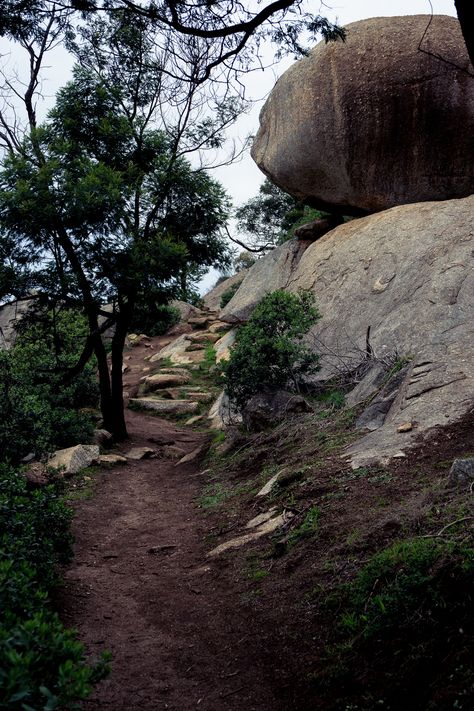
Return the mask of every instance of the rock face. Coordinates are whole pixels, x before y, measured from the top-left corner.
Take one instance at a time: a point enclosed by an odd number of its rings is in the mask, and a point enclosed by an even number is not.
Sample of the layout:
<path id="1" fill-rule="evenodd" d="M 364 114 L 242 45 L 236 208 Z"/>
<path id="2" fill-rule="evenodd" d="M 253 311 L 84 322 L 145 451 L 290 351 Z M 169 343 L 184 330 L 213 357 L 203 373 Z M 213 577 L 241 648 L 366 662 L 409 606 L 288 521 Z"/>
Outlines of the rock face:
<path id="1" fill-rule="evenodd" d="M 16 329 L 19 323 L 32 306 L 33 300 L 25 300 L 23 301 L 15 301 L 4 305 L 0 307 L 0 349 L 9 349 L 14 343 L 16 336 Z"/>
<path id="2" fill-rule="evenodd" d="M 261 113 L 260 128 L 252 149 L 252 156 L 263 172 L 284 190 L 314 206 L 356 215 L 383 210 L 401 204 L 469 196 L 474 190 L 474 81 L 467 71 L 470 65 L 458 20 L 447 16 L 434 16 L 423 40 L 421 52 L 418 46 L 430 20 L 427 15 L 375 18 L 347 25 L 347 42 L 319 43 L 307 57 L 293 65 L 278 81 Z"/>
<path id="3" fill-rule="evenodd" d="M 249 269 L 244 269 L 220 283 L 204 296 L 203 300 L 205 308 L 215 311 L 220 311 L 220 301 L 222 296 L 229 288 L 235 284 L 240 284 L 243 280 Z"/>
<path id="4" fill-rule="evenodd" d="M 312 412 L 312 408 L 305 400 L 302 396 L 281 390 L 267 394 L 264 393 L 253 396 L 247 403 L 242 413 L 243 421 L 244 425 L 251 431 L 260 431 L 266 428 L 274 425 L 289 416 L 300 413 Z"/>
<path id="5" fill-rule="evenodd" d="M 407 368 L 395 394 L 387 393 L 390 401 L 373 431 L 351 446 L 348 452 L 355 467 L 406 450 L 417 436 L 430 428 L 455 421 L 469 410 L 474 397 L 474 196 L 464 199 L 402 206 L 341 225 L 308 247 L 291 273 L 285 276 L 287 290 L 296 291 L 300 288 L 313 290 L 322 317 L 307 338 L 321 355 L 321 369 L 316 378 L 327 379 L 341 368 L 356 366 L 366 357 L 367 335 L 370 326 L 369 342 L 375 356 L 374 367 L 379 367 L 378 359 L 406 357 Z M 256 296 L 265 293 L 267 281 L 259 282 L 259 275 L 266 274 L 263 262 L 269 267 L 276 264 L 274 255 L 269 254 L 252 268 L 247 278 L 254 281 L 253 289 L 241 289 L 229 305 L 228 317 L 237 320 L 244 314 L 250 314 L 258 300 Z M 381 383 L 369 370 L 364 388 L 366 396 Z M 408 432 L 397 432 L 398 427 L 409 420 L 414 428 Z"/>
<path id="6" fill-rule="evenodd" d="M 221 312 L 220 318 L 229 323 L 237 323 L 246 321 L 254 307 L 267 293 L 286 287 L 289 283 L 291 276 L 305 251 L 311 243 L 310 241 L 300 240 L 289 241 L 274 249 L 263 258 L 257 260 L 248 272 L 241 286 L 232 299 Z"/>

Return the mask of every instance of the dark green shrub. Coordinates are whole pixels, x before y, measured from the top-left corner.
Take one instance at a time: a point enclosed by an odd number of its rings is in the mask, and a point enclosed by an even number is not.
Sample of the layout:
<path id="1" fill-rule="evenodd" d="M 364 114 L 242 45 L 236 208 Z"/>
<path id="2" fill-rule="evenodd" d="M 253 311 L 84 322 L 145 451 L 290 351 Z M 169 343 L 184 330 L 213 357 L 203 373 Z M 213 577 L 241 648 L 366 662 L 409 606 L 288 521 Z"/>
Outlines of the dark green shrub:
<path id="1" fill-rule="evenodd" d="M 238 331 L 235 344 L 231 351 L 231 359 L 221 367 L 225 378 L 225 389 L 231 401 L 241 408 L 255 393 L 276 390 L 282 388 L 298 390 L 305 376 L 318 371 L 318 356 L 305 345 L 302 340 L 304 336 L 320 317 L 314 305 L 313 295 L 309 292 L 294 294 L 280 290 L 267 294 L 255 309 L 247 324 Z"/>
<path id="2" fill-rule="evenodd" d="M 105 658 L 95 666 L 85 664 L 83 646 L 77 641 L 75 632 L 64 629 L 57 616 L 48 607 L 48 593 L 58 581 L 58 565 L 69 560 L 71 553 L 71 536 L 69 532 L 71 512 L 60 498 L 58 488 L 52 485 L 33 492 L 29 491 L 23 477 L 11 467 L 0 465 L 0 634 L 0 708 L 28 711 L 32 709 L 52 710 L 65 705 L 72 709 L 74 701 L 87 697 L 93 684 L 107 673 Z"/>
<path id="3" fill-rule="evenodd" d="M 0 626 L 0 709 L 32 711 L 38 709 L 49 711 L 62 707 L 72 708 L 72 704 L 79 699 L 84 699 L 91 693 L 92 685 L 107 675 L 107 658 L 105 654 L 98 664 L 89 667 L 85 663 L 83 645 L 77 641 L 76 631 L 65 629 L 56 615 L 48 610 L 36 612 L 30 619 L 20 619 L 7 616 L 7 623 Z"/>
<path id="4" fill-rule="evenodd" d="M 84 318 L 76 312 L 64 311 L 58 314 L 46 313 L 39 322 L 29 324 L 21 332 L 13 348 L 9 351 L 0 351 L 0 461 L 15 461 L 32 451 L 38 455 L 55 449 L 74 445 L 79 441 L 89 441 L 93 430 L 93 420 L 82 409 L 97 405 L 98 392 L 94 362 L 89 363 L 81 373 L 70 380 L 65 381 L 65 372 L 76 363 L 80 355 L 86 329 Z"/>
<path id="5" fill-rule="evenodd" d="M 10 558 L 0 559 L 0 609 L 4 616 L 3 625 L 6 621 L 6 614 L 26 618 L 32 615 L 46 603 L 47 593 L 38 587 L 36 572 L 24 561 L 15 561 Z"/>
<path id="6" fill-rule="evenodd" d="M 462 589 L 467 592 L 470 588 L 474 578 L 474 549 L 432 539 L 416 539 L 396 543 L 376 555 L 362 570 L 348 589 L 348 603 L 341 621 L 343 628 L 350 632 L 355 632 L 367 638 L 392 628 L 399 631 L 417 619 L 419 626 L 424 619 L 432 624 L 436 618 L 443 615 L 449 603 L 453 619 L 457 607 L 466 605 Z M 456 602 L 449 587 L 449 581 L 455 573 L 461 594 Z"/>
<path id="7" fill-rule="evenodd" d="M 220 303 L 220 308 L 222 309 L 228 304 L 235 294 L 241 285 L 241 281 L 232 284 L 221 296 Z"/>
<path id="8" fill-rule="evenodd" d="M 56 580 L 56 569 L 58 564 L 64 564 L 70 560 L 72 537 L 69 531 L 72 512 L 61 500 L 57 486 L 52 485 L 32 492 L 28 491 L 25 479 L 6 466 L 0 464 L 0 560 L 11 560 L 18 564 L 24 563 L 35 571 L 37 583 L 48 590 Z"/>
<path id="9" fill-rule="evenodd" d="M 179 310 L 169 305 L 140 302 L 135 308 L 132 322 L 130 328 L 130 332 L 144 333 L 150 337 L 162 335 L 181 320 Z"/>

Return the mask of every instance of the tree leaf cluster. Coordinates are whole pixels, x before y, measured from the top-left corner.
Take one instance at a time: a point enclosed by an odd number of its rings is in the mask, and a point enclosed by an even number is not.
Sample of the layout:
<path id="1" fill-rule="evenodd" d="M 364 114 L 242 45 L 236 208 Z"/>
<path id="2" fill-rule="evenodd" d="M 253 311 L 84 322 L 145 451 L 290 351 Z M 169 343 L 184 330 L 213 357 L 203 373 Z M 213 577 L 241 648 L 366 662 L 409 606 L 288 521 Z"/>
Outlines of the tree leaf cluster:
<path id="1" fill-rule="evenodd" d="M 87 329 L 84 317 L 72 311 L 61 311 L 57 313 L 43 313 L 36 323 L 24 326 L 14 346 L 8 351 L 0 351 L 0 462 L 16 462 L 31 452 L 38 456 L 56 449 L 74 445 L 80 441 L 89 441 L 94 429 L 89 409 L 98 405 L 98 392 L 95 367 L 92 361 L 86 365 L 80 374 L 65 382 L 65 374 L 77 361 Z"/>
<path id="2" fill-rule="evenodd" d="M 248 243 L 248 247 L 251 251 L 260 252 L 265 252 L 293 237 L 293 233 L 296 228 L 305 223 L 323 216 L 323 213 L 306 206 L 279 188 L 267 178 L 260 187 L 257 195 L 238 208 L 235 213 L 239 232 L 243 234 Z"/>
<path id="3" fill-rule="evenodd" d="M 0 708 L 5 709 L 42 709 L 51 711 L 60 707 L 72 708 L 72 704 L 90 694 L 93 685 L 107 674 L 106 656 L 98 664 L 86 665 L 83 645 L 79 642 L 75 631 L 65 629 L 56 614 L 51 611 L 49 604 L 49 594 L 58 581 L 58 565 L 70 560 L 72 537 L 69 530 L 72 514 L 62 501 L 58 487 L 53 485 L 34 491 L 28 490 L 25 478 L 17 470 L 0 463 L 0 605 L 2 616 L 0 623 Z"/>

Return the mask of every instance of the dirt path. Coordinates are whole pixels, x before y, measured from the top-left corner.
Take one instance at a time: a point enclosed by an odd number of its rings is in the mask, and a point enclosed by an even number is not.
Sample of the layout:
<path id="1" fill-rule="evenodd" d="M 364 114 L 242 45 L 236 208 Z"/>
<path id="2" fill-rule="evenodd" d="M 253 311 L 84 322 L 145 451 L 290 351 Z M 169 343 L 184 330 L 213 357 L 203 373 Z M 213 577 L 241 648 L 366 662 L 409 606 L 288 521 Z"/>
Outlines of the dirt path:
<path id="1" fill-rule="evenodd" d="M 241 709 L 260 711 L 277 711 L 283 707 L 274 695 L 268 651 L 248 613 L 240 603 L 239 592 L 232 583 L 232 572 L 219 562 L 206 561 L 206 553 L 212 546 L 206 539 L 210 524 L 195 505 L 200 492 L 199 465 L 177 465 L 168 459 L 151 459 L 128 463 L 100 473 L 93 497 L 75 503 L 76 515 L 73 528 L 76 540 L 74 564 L 67 572 L 61 603 L 63 620 L 69 625 L 76 627 L 89 652 L 95 654 L 105 647 L 113 654 L 112 675 L 100 685 L 84 708 L 151 711 L 160 709 L 218 711 Z M 141 413 L 127 412 L 131 441 L 125 446 L 150 446 L 149 436 L 172 440 L 188 452 L 195 448 L 205 435 Z"/>

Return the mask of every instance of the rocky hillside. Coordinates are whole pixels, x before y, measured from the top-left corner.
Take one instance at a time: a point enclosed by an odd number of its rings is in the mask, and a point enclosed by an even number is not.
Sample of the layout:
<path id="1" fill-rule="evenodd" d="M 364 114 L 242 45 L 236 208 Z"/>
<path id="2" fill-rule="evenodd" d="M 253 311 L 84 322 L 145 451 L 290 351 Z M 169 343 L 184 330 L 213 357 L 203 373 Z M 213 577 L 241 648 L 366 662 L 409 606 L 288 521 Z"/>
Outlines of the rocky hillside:
<path id="1" fill-rule="evenodd" d="M 310 289 L 323 316 L 308 337 L 322 357 L 318 379 L 327 381 L 338 375 L 347 375 L 362 368 L 363 376 L 356 379 L 357 388 L 349 395 L 349 403 L 355 404 L 371 398 L 370 409 L 359 424 L 371 432 L 348 451 L 355 466 L 394 456 L 404 457 L 414 438 L 433 427 L 454 422 L 472 406 L 474 390 L 474 288 L 472 217 L 474 213 L 474 196 L 460 200 L 402 206 L 339 226 L 314 243 L 292 241 L 284 244 L 254 265 L 234 297 L 220 315 L 232 324 L 245 321 L 264 294 L 278 288 L 291 290 Z M 396 362 L 403 367 L 396 383 L 376 395 L 387 372 Z"/>

